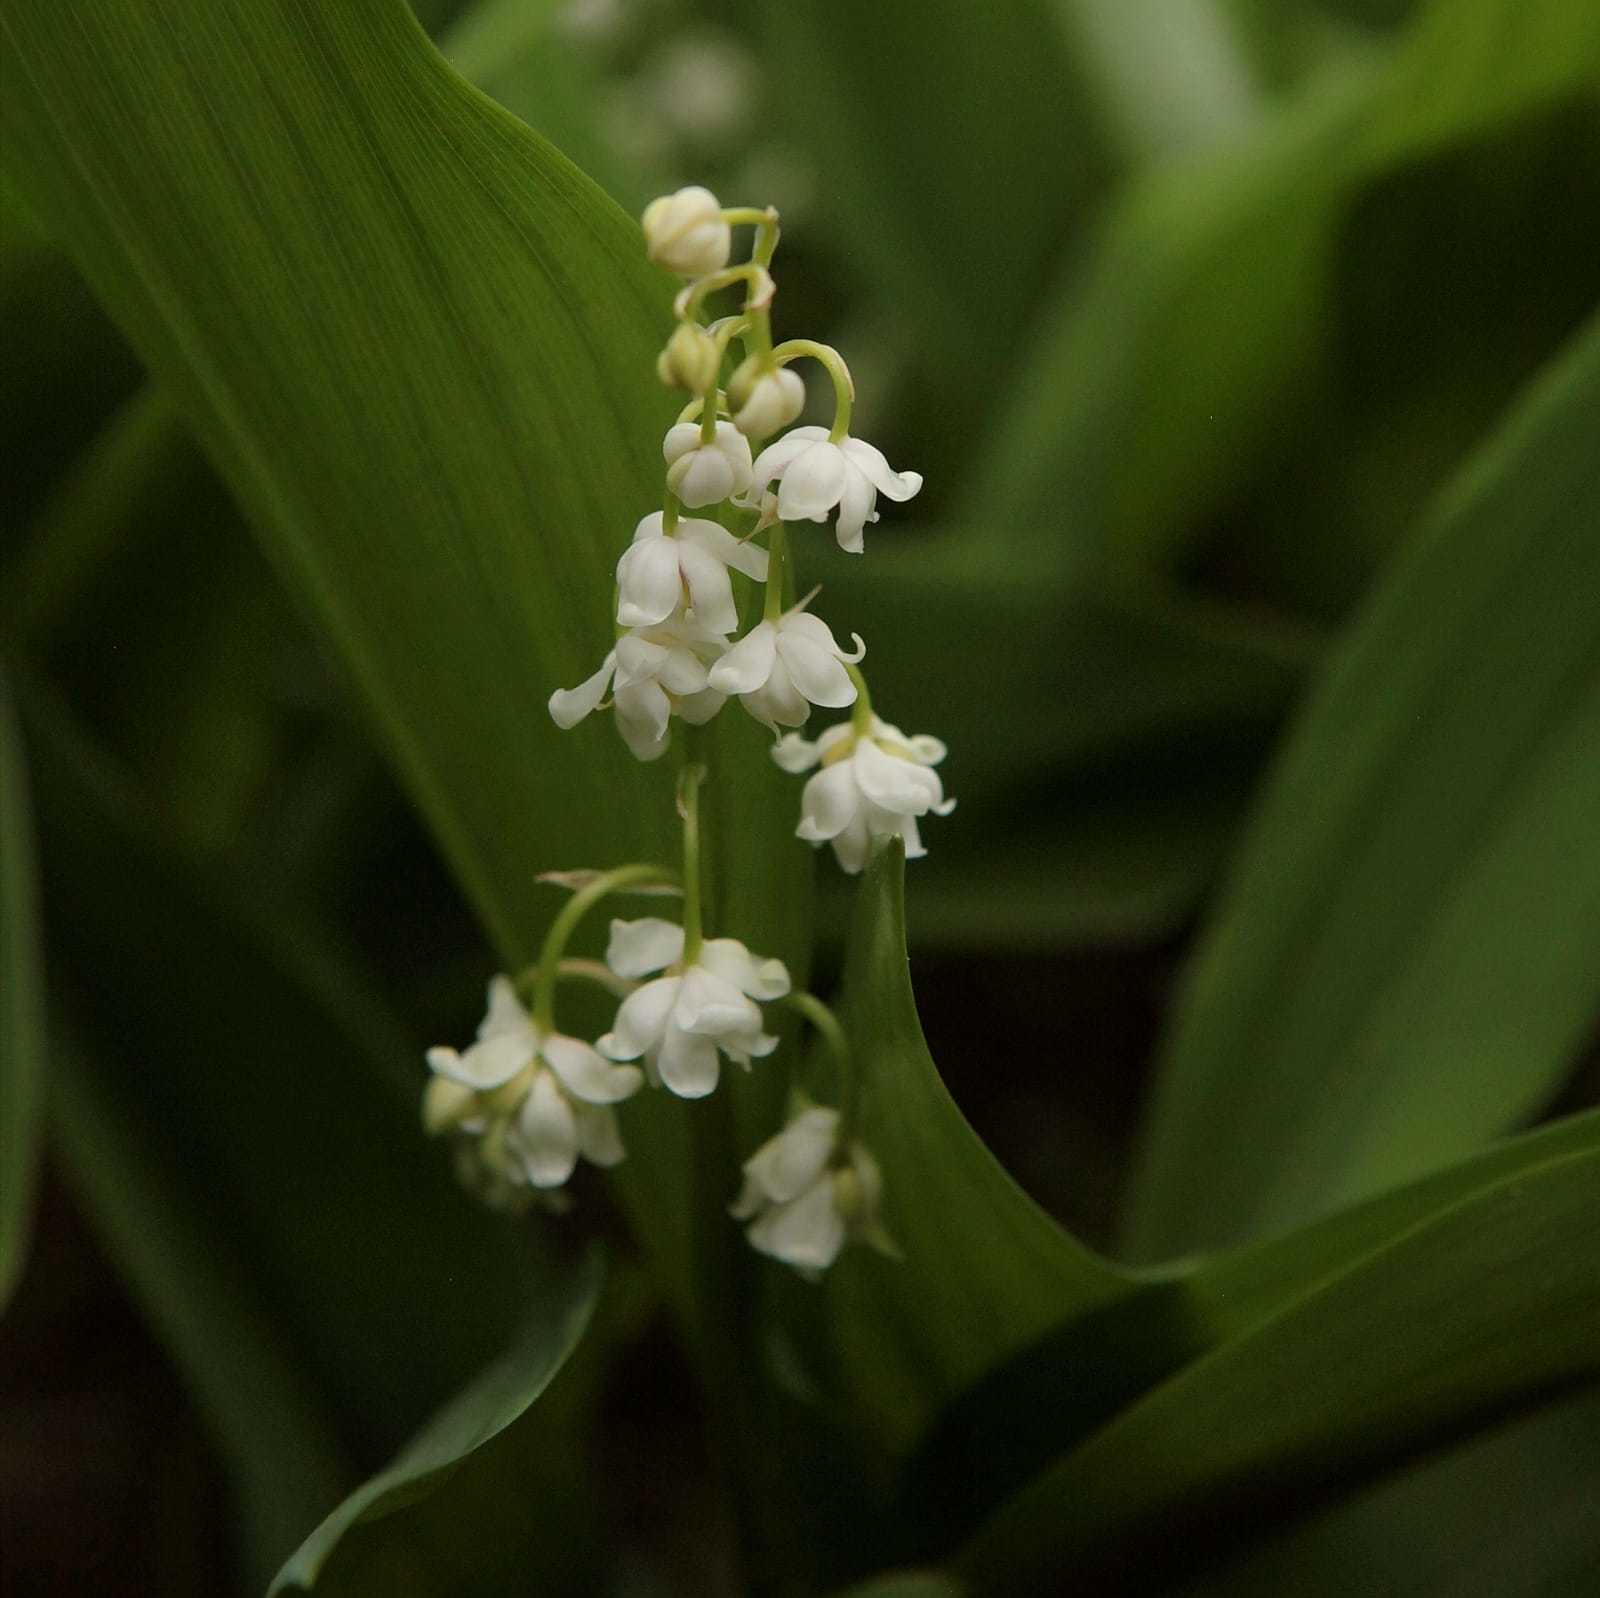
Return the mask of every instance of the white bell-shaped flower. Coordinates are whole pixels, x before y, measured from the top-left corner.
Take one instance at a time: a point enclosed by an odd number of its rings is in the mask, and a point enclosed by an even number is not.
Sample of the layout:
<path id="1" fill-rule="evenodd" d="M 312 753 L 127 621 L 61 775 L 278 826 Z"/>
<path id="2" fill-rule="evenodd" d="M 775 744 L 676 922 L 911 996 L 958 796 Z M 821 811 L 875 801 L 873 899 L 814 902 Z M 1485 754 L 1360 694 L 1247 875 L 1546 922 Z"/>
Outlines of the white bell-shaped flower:
<path id="1" fill-rule="evenodd" d="M 621 1002 L 611 1031 L 597 1041 L 597 1049 L 615 1061 L 643 1059 L 650 1076 L 681 1097 L 698 1099 L 714 1091 L 720 1074 L 718 1051 L 742 1066 L 773 1052 L 778 1040 L 765 1032 L 758 1002 L 780 998 L 790 990 L 789 974 L 781 961 L 758 959 L 737 939 L 706 939 L 693 963 L 683 964 L 684 934 L 681 927 L 657 918 L 612 922 L 606 961 L 618 976 L 637 980 L 659 970 L 667 973 L 645 983 Z"/>
<path id="2" fill-rule="evenodd" d="M 939 775 L 932 768 L 945 758 L 946 748 L 939 739 L 925 735 L 911 737 L 873 715 L 869 734 L 859 737 L 849 722 L 829 728 L 813 743 L 791 733 L 773 746 L 773 758 L 785 770 L 797 773 L 822 765 L 804 787 L 796 836 L 815 845 L 830 842 L 841 867 L 854 875 L 868 863 L 875 838 L 902 837 L 908 859 L 925 855 L 916 821 L 925 814 L 946 815 L 955 808 L 955 799 L 945 799 Z"/>
<path id="3" fill-rule="evenodd" d="M 688 508 L 698 508 L 719 503 L 749 490 L 752 478 L 751 452 L 748 440 L 732 423 L 719 420 L 715 425 L 715 437 L 711 443 L 703 443 L 699 422 L 682 422 L 668 429 L 663 441 L 663 456 L 667 466 L 666 481 L 668 489 Z"/>
<path id="4" fill-rule="evenodd" d="M 879 492 L 898 502 L 908 501 L 921 489 L 923 478 L 916 472 L 894 473 L 881 452 L 867 442 L 847 436 L 835 444 L 824 427 L 808 426 L 795 429 L 765 448 L 752 464 L 753 495 L 758 495 L 772 482 L 777 480 L 779 515 L 784 521 L 809 520 L 823 523 L 837 507 L 836 539 L 843 551 L 861 553 L 865 523 L 877 521 L 876 500 Z"/>
<path id="5" fill-rule="evenodd" d="M 853 635 L 856 653 L 843 651 L 822 619 L 797 609 L 773 621 L 762 621 L 725 653 L 709 671 L 709 686 L 726 695 L 738 695 L 749 714 L 770 727 L 803 725 L 813 705 L 837 709 L 854 703 L 858 693 L 844 666 L 862 660 L 866 648 L 859 635 Z"/>
<path id="6" fill-rule="evenodd" d="M 614 682 L 613 703 L 619 732 L 636 758 L 648 762 L 658 758 L 669 748 L 671 715 L 697 726 L 711 719 L 725 702 L 726 695 L 708 685 L 708 670 L 727 648 L 724 636 L 699 624 L 693 615 L 684 615 L 648 628 L 638 628 L 620 637 L 598 671 L 572 690 L 558 690 L 549 697 L 549 712 L 558 726 L 567 730 L 598 708 Z"/>
<path id="7" fill-rule="evenodd" d="M 656 511 L 640 519 L 631 544 L 617 563 L 616 576 L 619 590 L 617 620 L 624 627 L 647 627 L 666 620 L 683 605 L 693 610 L 697 624 L 724 635 L 737 629 L 738 617 L 729 574 L 730 566 L 759 581 L 766 581 L 767 552 L 754 544 L 742 542 L 718 524 L 702 518 L 680 518 L 672 534 L 665 533 L 663 514 Z"/>
<path id="8" fill-rule="evenodd" d="M 765 439 L 791 424 L 803 411 L 806 395 L 804 383 L 798 374 L 786 367 L 762 367 L 755 356 L 736 369 L 729 383 L 728 394 L 734 426 L 750 439 Z"/>
<path id="9" fill-rule="evenodd" d="M 878 1219 L 882 1180 L 876 1161 L 859 1142 L 840 1148 L 838 1111 L 814 1106 L 801 1111 L 745 1163 L 743 1189 L 729 1210 L 735 1219 L 751 1222 L 746 1231 L 751 1245 L 813 1279 L 834 1262 L 847 1239 L 858 1238 L 891 1253 L 893 1249 Z"/>
<path id="10" fill-rule="evenodd" d="M 640 218 L 649 259 L 685 277 L 700 277 L 719 271 L 727 265 L 731 249 L 731 230 L 716 196 L 702 186 L 689 186 L 651 201 Z"/>
<path id="11" fill-rule="evenodd" d="M 581 1156 L 598 1165 L 614 1165 L 625 1156 L 612 1106 L 636 1092 L 643 1080 L 637 1068 L 617 1064 L 583 1041 L 537 1027 L 506 976 L 498 975 L 489 984 L 487 1013 L 473 1044 L 463 1052 L 440 1046 L 427 1050 L 427 1062 L 437 1078 L 471 1094 L 477 1105 L 471 1109 L 458 1092 L 430 1090 L 428 1109 L 437 1117 L 449 1104 L 449 1123 L 461 1130 L 484 1133 L 484 1154 L 504 1178 L 545 1190 L 563 1185 Z M 491 1106 L 490 1100 L 519 1080 L 523 1093 L 509 1105 Z M 494 1123 L 494 1108 L 503 1114 L 498 1129 Z"/>

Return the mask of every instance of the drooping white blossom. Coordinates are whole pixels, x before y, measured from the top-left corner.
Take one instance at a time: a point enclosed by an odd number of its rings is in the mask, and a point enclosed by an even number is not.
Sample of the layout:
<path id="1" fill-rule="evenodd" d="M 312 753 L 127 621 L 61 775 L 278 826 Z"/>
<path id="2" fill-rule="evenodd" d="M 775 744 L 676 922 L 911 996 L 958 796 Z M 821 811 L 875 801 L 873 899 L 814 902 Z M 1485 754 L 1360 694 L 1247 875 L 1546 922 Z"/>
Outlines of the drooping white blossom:
<path id="1" fill-rule="evenodd" d="M 753 1058 L 770 1054 L 779 1040 L 764 1031 L 759 1002 L 780 998 L 790 990 L 789 974 L 781 961 L 756 958 L 738 939 L 706 939 L 693 962 L 684 965 L 684 929 L 656 917 L 631 921 L 613 920 L 606 960 L 616 975 L 636 980 L 657 971 L 666 973 L 640 986 L 621 1003 L 611 1031 L 597 1041 L 597 1049 L 615 1061 L 644 1060 L 646 1070 L 679 1097 L 701 1098 L 714 1090 L 720 1075 L 718 1051 L 747 1068 Z"/>
<path id="2" fill-rule="evenodd" d="M 667 466 L 666 481 L 668 489 L 688 508 L 698 508 L 719 503 L 746 492 L 752 484 L 752 463 L 749 441 L 732 423 L 720 420 L 716 424 L 713 442 L 703 443 L 699 422 L 681 422 L 668 429 L 663 441 L 663 456 Z"/>
<path id="3" fill-rule="evenodd" d="M 648 762 L 658 758 L 669 748 L 671 715 L 697 726 L 711 719 L 725 702 L 726 694 L 708 685 L 708 670 L 727 648 L 723 635 L 699 624 L 693 615 L 684 615 L 647 627 L 635 629 L 619 638 L 597 672 L 573 689 L 555 691 L 549 699 L 549 712 L 558 726 L 568 730 L 599 707 L 610 687 L 619 732 L 636 758 Z"/>
<path id="4" fill-rule="evenodd" d="M 773 480 L 778 482 L 779 515 L 784 521 L 809 520 L 824 523 L 837 507 L 836 536 L 841 550 L 862 553 L 864 524 L 877 521 L 876 501 L 878 492 L 899 503 L 911 499 L 920 489 L 923 480 L 917 472 L 894 473 L 881 452 L 864 441 L 847 436 L 835 444 L 820 425 L 796 428 L 764 449 L 752 465 L 753 496 L 758 496 Z"/>
<path id="5" fill-rule="evenodd" d="M 698 625 L 724 635 L 737 629 L 738 617 L 729 574 L 730 566 L 761 582 L 767 577 L 767 552 L 753 544 L 740 541 L 719 524 L 700 518 L 680 518 L 671 534 L 665 533 L 663 513 L 655 511 L 639 520 L 631 545 L 619 560 L 615 574 L 619 590 L 617 620 L 622 627 L 647 627 L 664 621 L 682 606 L 692 609 Z"/>
<path id="6" fill-rule="evenodd" d="M 702 186 L 689 186 L 651 201 L 640 218 L 649 259 L 685 277 L 701 277 L 726 267 L 731 249 L 731 230 L 716 196 Z"/>
<path id="7" fill-rule="evenodd" d="M 881 1177 L 876 1161 L 858 1141 L 841 1148 L 839 1112 L 814 1105 L 803 1110 L 744 1163 L 743 1189 L 729 1210 L 735 1219 L 750 1222 L 746 1233 L 754 1248 L 787 1264 L 813 1279 L 834 1262 L 847 1239 L 858 1238 L 893 1252 L 879 1220 Z"/>
<path id="8" fill-rule="evenodd" d="M 806 395 L 804 383 L 798 374 L 786 367 L 762 366 L 752 358 L 735 371 L 729 383 L 728 394 L 734 426 L 750 439 L 765 439 L 792 423 L 803 411 Z"/>
<path id="9" fill-rule="evenodd" d="M 830 842 L 841 867 L 854 875 L 868 863 L 875 838 L 902 837 L 908 859 L 925 854 L 916 822 L 925 814 L 945 815 L 955 808 L 955 799 L 945 799 L 939 775 L 932 768 L 945 758 L 946 748 L 939 739 L 926 735 L 911 737 L 873 715 L 869 733 L 859 737 L 851 723 L 841 723 L 824 731 L 814 743 L 790 733 L 773 747 L 773 758 L 784 770 L 797 773 L 822 765 L 803 790 L 796 836 L 815 845 Z"/>
<path id="10" fill-rule="evenodd" d="M 435 1076 L 424 1105 L 432 1129 L 448 1126 L 483 1135 L 482 1158 L 505 1181 L 541 1189 L 557 1188 L 567 1181 L 580 1155 L 597 1165 L 611 1166 L 625 1157 L 612 1107 L 638 1090 L 643 1078 L 636 1068 L 615 1063 L 581 1040 L 537 1027 L 508 978 L 500 974 L 489 985 L 488 1008 L 475 1042 L 464 1051 L 442 1046 L 427 1050 L 427 1061 Z"/>
<path id="11" fill-rule="evenodd" d="M 853 635 L 857 650 L 853 655 L 841 648 L 823 620 L 802 610 L 794 610 L 773 621 L 762 621 L 730 648 L 709 671 L 709 686 L 726 695 L 738 695 L 749 714 L 770 727 L 803 725 L 813 705 L 837 709 L 854 703 L 858 693 L 844 666 L 859 661 L 866 651 L 859 635 Z"/>

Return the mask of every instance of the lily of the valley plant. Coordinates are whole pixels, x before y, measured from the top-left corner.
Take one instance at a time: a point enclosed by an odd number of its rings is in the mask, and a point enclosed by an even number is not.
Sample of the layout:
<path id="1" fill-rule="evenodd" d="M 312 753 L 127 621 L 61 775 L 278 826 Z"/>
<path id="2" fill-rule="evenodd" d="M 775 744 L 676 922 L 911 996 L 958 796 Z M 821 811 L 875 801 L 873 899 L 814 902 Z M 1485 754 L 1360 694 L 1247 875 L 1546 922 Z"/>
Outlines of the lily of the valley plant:
<path id="1" fill-rule="evenodd" d="M 879 449 L 849 433 L 855 387 L 843 358 L 833 348 L 802 337 L 774 344 L 771 326 L 778 216 L 772 208 L 724 208 L 706 188 L 690 187 L 652 202 L 642 220 L 650 259 L 688 280 L 676 299 L 677 325 L 657 360 L 657 376 L 691 396 L 665 438 L 662 507 L 643 514 L 616 565 L 616 638 L 591 678 L 550 695 L 549 714 L 564 729 L 607 709 L 634 757 L 654 762 L 672 748 L 674 719 L 689 728 L 677 791 L 683 843 L 682 871 L 650 862 L 561 876 L 575 891 L 549 929 L 539 964 L 521 985 L 496 975 L 477 1040 L 467 1049 L 432 1048 L 424 1124 L 458 1137 L 461 1174 L 489 1203 L 557 1205 L 579 1158 L 607 1167 L 625 1157 L 615 1106 L 647 1086 L 696 1100 L 717 1090 L 724 1063 L 760 1070 L 779 1047 L 763 1007 L 785 1002 L 813 1024 L 833 1059 L 841 1103 L 822 1106 L 791 1086 L 791 1119 L 745 1161 L 743 1190 L 729 1204 L 755 1247 L 814 1278 L 852 1238 L 894 1252 L 879 1220 L 878 1163 L 853 1133 L 854 1067 L 848 1036 L 816 996 L 793 991 L 787 967 L 703 926 L 702 786 L 717 779 L 693 733 L 733 699 L 774 733 L 773 760 L 788 773 L 813 772 L 800 794 L 797 837 L 830 846 L 844 871 L 861 873 L 876 845 L 898 837 L 911 857 L 923 854 L 918 820 L 953 809 L 935 769 L 946 753 L 938 738 L 907 735 L 875 714 L 861 666 L 867 647 L 857 634 L 848 649 L 796 593 L 789 527 L 832 522 L 840 550 L 860 555 L 880 497 L 903 503 L 921 489 L 919 474 L 893 471 Z M 611 895 L 645 890 L 679 898 L 682 919 L 613 919 L 602 982 L 621 998 L 611 1027 L 592 1043 L 560 1032 L 554 1009 L 562 976 L 595 974 L 564 952 L 581 918 Z M 795 427 L 806 396 L 793 362 L 818 362 L 832 383 L 832 425 Z M 817 707 L 851 713 L 810 742 L 797 732 Z M 707 306 L 724 290 L 742 290 L 742 309 L 713 320 Z M 734 228 L 754 228 L 751 259 L 730 266 Z"/>

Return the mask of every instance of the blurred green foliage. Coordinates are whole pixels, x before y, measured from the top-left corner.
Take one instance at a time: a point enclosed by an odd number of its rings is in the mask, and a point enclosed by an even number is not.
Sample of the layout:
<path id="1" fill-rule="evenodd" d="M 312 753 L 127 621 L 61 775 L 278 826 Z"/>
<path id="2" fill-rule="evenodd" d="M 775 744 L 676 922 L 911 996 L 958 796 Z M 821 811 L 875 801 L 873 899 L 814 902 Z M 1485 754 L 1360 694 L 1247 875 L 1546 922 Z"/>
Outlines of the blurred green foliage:
<path id="1" fill-rule="evenodd" d="M 1600 1558 L 1593 1114 L 1508 1141 L 1548 1109 L 1582 1110 L 1600 995 L 1600 714 L 1593 644 L 1600 520 L 1600 11 L 1583 0 L 1006 0 L 977 19 L 960 5 L 447 0 L 406 13 L 399 0 L 10 2 L 0 192 L 0 432 L 8 465 L 0 637 L 15 715 L 0 706 L 0 1285 L 23 1257 L 41 1075 L 51 1159 L 188 1386 L 227 1475 L 240 1586 L 257 1591 L 325 1515 L 458 1396 L 398 1464 L 405 1508 L 351 1529 L 319 1586 L 337 1591 L 1010 1593 L 1078 1574 L 1127 1590 L 1576 1594 Z M 624 211 L 690 180 L 786 214 L 777 330 L 833 337 L 857 368 L 860 430 L 929 479 L 911 514 L 872 529 L 863 561 L 804 560 L 843 628 L 863 631 L 883 713 L 948 739 L 959 808 L 903 883 L 891 857 L 860 886 L 818 873 L 790 834 L 794 797 L 743 718 L 718 723 L 720 925 L 842 980 L 902 1262 L 850 1255 L 820 1290 L 755 1261 L 722 1215 L 740 1157 L 772 1129 L 783 1077 L 767 1070 L 685 1118 L 628 1107 L 629 1163 L 562 1228 L 479 1214 L 415 1126 L 423 1044 L 466 1034 L 487 971 L 528 957 L 551 909 L 537 872 L 670 849 L 669 775 L 636 767 L 593 727 L 560 741 L 542 707 L 601 653 L 613 551 L 655 492 L 655 439 L 672 406 L 649 377 L 671 287 L 645 267 Z M 1138 1159 L 1090 1098 L 1092 1041 L 1049 1030 L 1059 993 L 1030 995 L 1049 1058 L 1027 1057 L 972 997 L 962 1027 L 924 1042 L 905 965 L 910 944 L 974 973 L 1039 953 L 1143 951 L 1187 964 L 1151 1058 Z M 1151 1268 L 1112 1264 L 1033 1205 L 966 1121 L 1009 1102 L 1057 1167 L 1090 1135 L 1124 1182 L 1125 1238 Z M 557 1376 L 594 1288 L 572 1259 L 597 1231 L 614 1260 L 587 1339 Z M 637 1421 L 631 1361 L 674 1397 Z"/>

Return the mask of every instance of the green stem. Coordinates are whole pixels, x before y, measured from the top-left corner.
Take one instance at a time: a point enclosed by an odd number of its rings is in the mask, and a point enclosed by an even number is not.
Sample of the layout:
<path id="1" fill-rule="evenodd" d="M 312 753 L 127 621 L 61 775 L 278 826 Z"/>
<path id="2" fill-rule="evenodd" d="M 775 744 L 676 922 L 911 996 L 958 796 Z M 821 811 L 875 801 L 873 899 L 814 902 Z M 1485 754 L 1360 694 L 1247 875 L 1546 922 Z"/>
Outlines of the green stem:
<path id="1" fill-rule="evenodd" d="M 831 1009 L 810 992 L 798 991 L 787 996 L 787 1003 L 808 1021 L 821 1036 L 834 1060 L 840 1121 L 837 1142 L 846 1147 L 853 1137 L 857 1101 L 855 1074 L 851 1049 L 843 1028 Z"/>
<path id="2" fill-rule="evenodd" d="M 707 772 L 705 765 L 691 756 L 680 774 L 678 804 L 683 824 L 683 890 L 684 965 L 692 964 L 698 957 L 703 943 L 699 790 Z"/>
<path id="3" fill-rule="evenodd" d="M 865 678 L 856 665 L 846 662 L 845 669 L 858 694 L 852 709 L 852 728 L 857 738 L 871 736 L 873 713 L 870 695 Z"/>
<path id="4" fill-rule="evenodd" d="M 664 535 L 673 536 L 681 513 L 681 504 L 678 497 L 668 488 L 663 494 L 663 518 L 662 527 Z"/>
<path id="5" fill-rule="evenodd" d="M 786 530 L 780 520 L 773 525 L 768 542 L 769 570 L 766 582 L 764 606 L 764 621 L 775 624 L 782 614 L 787 543 Z"/>
<path id="6" fill-rule="evenodd" d="M 554 920 L 545 938 L 535 979 L 533 1021 L 541 1033 L 553 1030 L 555 993 L 566 944 L 586 913 L 608 895 L 621 889 L 645 882 L 654 884 L 671 883 L 675 876 L 670 870 L 654 864 L 635 863 L 604 873 L 575 893 Z"/>
<path id="7" fill-rule="evenodd" d="M 750 309 L 749 301 L 769 285 L 770 280 L 764 266 L 748 263 L 711 274 L 701 279 L 683 293 L 675 309 L 680 320 L 690 321 L 697 320 L 702 306 L 710 295 L 740 282 L 749 284 L 746 310 Z"/>
<path id="8" fill-rule="evenodd" d="M 835 416 L 829 439 L 836 444 L 845 438 L 848 433 L 854 396 L 854 385 L 848 367 L 836 349 L 813 340 L 795 339 L 787 341 L 772 351 L 774 362 L 781 366 L 797 358 L 810 357 L 820 362 L 828 372 L 835 390 Z"/>
<path id="9" fill-rule="evenodd" d="M 753 281 L 747 297 L 746 311 L 750 326 L 744 340 L 746 350 L 751 355 L 763 357 L 770 356 L 772 349 L 770 310 L 767 305 L 756 306 L 750 303 L 755 297 L 755 285 Z M 752 255 L 752 263 L 764 269 L 770 266 L 780 235 L 777 211 L 770 207 L 759 216 L 757 233 Z"/>

